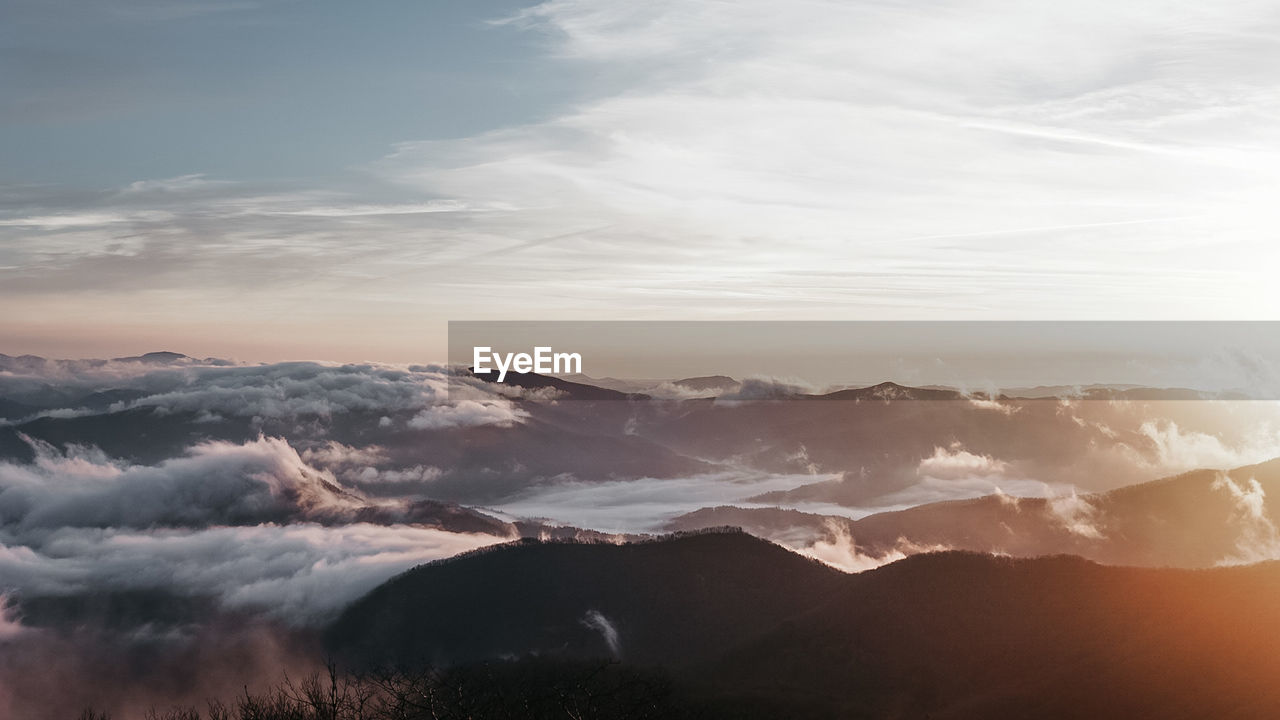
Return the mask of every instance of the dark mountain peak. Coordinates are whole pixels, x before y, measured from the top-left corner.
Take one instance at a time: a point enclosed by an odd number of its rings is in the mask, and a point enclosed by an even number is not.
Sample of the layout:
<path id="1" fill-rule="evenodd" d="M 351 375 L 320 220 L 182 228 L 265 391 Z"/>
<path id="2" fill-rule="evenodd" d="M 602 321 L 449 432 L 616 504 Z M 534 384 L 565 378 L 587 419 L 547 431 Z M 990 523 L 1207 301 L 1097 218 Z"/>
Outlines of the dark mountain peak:
<path id="1" fill-rule="evenodd" d="M 39 407 L 1 397 L 0 398 L 0 419 L 10 420 L 11 421 L 26 417 L 38 411 Z"/>
<path id="2" fill-rule="evenodd" d="M 27 371 L 38 370 L 44 367 L 49 361 L 44 358 L 36 355 L 26 354 L 14 357 L 3 354 L 0 354 L 0 370 L 15 371 Z"/>
<path id="3" fill-rule="evenodd" d="M 678 658 L 683 662 L 704 658 L 740 638 L 745 628 L 769 626 L 807 610 L 850 576 L 735 529 L 717 529 L 625 544 L 525 540 L 414 568 L 377 588 L 351 606 L 328 631 L 328 644 L 335 653 L 359 664 L 393 664 L 426 661 L 447 662 L 536 655 L 582 658 L 617 656 L 642 663 Z M 602 634 L 601 623 L 606 623 L 612 632 Z"/>
<path id="4" fill-rule="evenodd" d="M 563 548 L 578 547 L 592 548 L 588 552 L 606 556 L 618 553 L 625 554 L 638 547 L 659 547 L 661 552 L 690 550 L 703 552 L 712 551 L 731 553 L 762 551 L 768 552 L 779 551 L 790 554 L 787 550 L 769 540 L 755 536 L 736 526 L 721 525 L 671 533 L 647 538 L 642 537 L 619 543 L 592 535 L 582 537 L 555 537 L 548 539 L 531 536 L 522 537 L 506 543 L 496 544 L 433 561 L 412 568 L 391 581 L 439 566 L 469 562 L 479 557 L 503 553 L 517 553 L 537 547 L 536 552 L 559 553 Z"/>
<path id="5" fill-rule="evenodd" d="M 87 394 L 67 403 L 67 407 L 88 409 L 99 412 L 105 411 L 118 403 L 128 403 L 146 396 L 151 393 L 143 390 L 127 388 L 111 388 Z"/>
<path id="6" fill-rule="evenodd" d="M 956 390 L 924 388 L 905 386 L 889 380 L 881 383 L 867 387 L 846 389 L 815 396 L 817 399 L 832 400 L 879 401 L 887 402 L 898 400 L 958 400 L 966 398 L 964 394 Z"/>
<path id="7" fill-rule="evenodd" d="M 1105 386 L 1084 390 L 1080 398 L 1087 400 L 1132 400 L 1136 401 L 1189 400 L 1198 400 L 1209 399 L 1212 394 L 1196 390 L 1181 388 L 1164 388 L 1134 387 L 1114 388 Z"/>
<path id="8" fill-rule="evenodd" d="M 565 394 L 569 399 L 578 400 L 638 400 L 649 399 L 647 395 L 623 392 L 535 373 L 520 373 L 513 371 L 507 371 L 503 384 L 529 389 L 553 388 Z M 492 383 L 497 383 L 497 374 L 493 372 L 478 374 L 474 373 L 472 368 L 468 368 L 468 372 L 477 379 Z"/>
<path id="9" fill-rule="evenodd" d="M 880 557 L 906 540 L 915 544 L 1003 554 L 1018 557 L 1037 557 L 1066 552 L 1108 565 L 1203 568 L 1253 558 L 1251 527 L 1242 520 L 1240 491 L 1252 492 L 1248 482 L 1255 479 L 1268 498 L 1280 490 L 1280 458 L 1231 470 L 1199 469 L 1103 492 L 1053 497 L 1013 497 L 1002 495 L 929 503 L 897 511 L 881 512 L 848 523 L 848 531 L 863 553 Z M 821 532 L 827 520 L 792 518 L 769 518 L 755 515 L 756 527 L 768 533 L 794 525 Z M 1277 515 L 1268 503 L 1257 518 L 1257 523 L 1275 522 Z M 681 518 L 686 526 L 695 526 L 700 518 L 692 514 Z M 1220 482 L 1225 475 L 1240 487 L 1239 491 Z"/>
<path id="10" fill-rule="evenodd" d="M 941 550 L 910 555 L 900 560 L 880 566 L 866 572 L 889 575 L 900 574 L 918 574 L 924 577 L 943 577 L 950 573 L 976 574 L 985 572 L 1022 571 L 1049 574 L 1053 574 L 1075 568 L 1101 568 L 1106 566 L 1080 556 L 1063 553 L 1033 557 L 1021 557 L 966 550 Z"/>
<path id="11" fill-rule="evenodd" d="M 158 351 L 154 352 L 149 352 L 139 356 L 118 357 L 113 359 L 113 361 L 120 362 L 133 362 L 153 364 L 165 364 L 191 359 L 190 357 L 184 354 L 168 351 Z"/>
<path id="12" fill-rule="evenodd" d="M 674 381 L 672 384 L 676 386 L 695 391 L 699 391 L 725 389 L 730 389 L 737 386 L 738 382 L 734 378 L 723 375 L 712 375 L 687 378 Z"/>

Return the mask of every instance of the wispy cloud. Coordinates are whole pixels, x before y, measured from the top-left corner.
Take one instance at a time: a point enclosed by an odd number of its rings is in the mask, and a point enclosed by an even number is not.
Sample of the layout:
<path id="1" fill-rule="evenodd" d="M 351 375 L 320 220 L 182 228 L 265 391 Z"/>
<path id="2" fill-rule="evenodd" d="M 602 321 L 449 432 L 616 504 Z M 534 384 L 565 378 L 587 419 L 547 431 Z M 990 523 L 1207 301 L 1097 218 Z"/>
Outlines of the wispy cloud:
<path id="1" fill-rule="evenodd" d="M 659 1 L 640 11 L 625 3 L 555 0 L 522 13 L 509 22 L 548 33 L 552 47 L 565 58 L 607 69 L 628 65 L 626 89 L 593 99 L 552 120 L 455 142 L 406 144 L 386 162 L 387 171 L 426 190 L 456 197 L 503 199 L 536 223 L 547 208 L 619 220 L 619 229 L 573 244 L 580 253 L 626 244 L 625 235 L 645 236 L 677 256 L 689 238 L 730 275 L 744 280 L 763 271 L 817 270 L 835 247 L 863 273 L 880 270 L 884 296 L 912 278 L 929 277 L 934 294 L 969 294 L 969 280 L 980 276 L 987 292 L 1022 294 L 1033 276 L 1051 281 L 1038 289 L 1060 308 L 1088 312 L 1056 294 L 1076 287 L 1142 304 L 1132 283 L 1158 285 L 1161 304 L 1181 304 L 1168 291 L 1188 284 L 1208 292 L 1232 266 L 1197 238 L 1208 226 L 1229 232 L 1240 244 L 1232 252 L 1265 252 L 1256 203 L 1219 192 L 1225 186 L 1273 187 L 1277 178 L 1241 150 L 1271 133 L 1259 111 L 1280 101 L 1256 58 L 1275 49 L 1255 42 L 1242 49 L 1239 37 L 1277 22 L 1270 8 L 1254 3 L 1211 11 L 1188 2 L 1145 3 L 1120 9 L 1095 3 L 1056 6 L 970 1 L 945 13 L 904 4 L 809 2 L 782 9 L 758 1 L 697 7 Z M 796 290 L 770 282 L 751 288 L 783 305 Z M 1111 271 L 1136 262 L 1153 274 L 1140 277 Z M 664 290 L 678 292 L 679 276 L 663 272 Z M 765 242 L 786 237 L 787 250 Z M 643 252 L 633 257 L 649 273 Z M 1003 252 L 1019 241 L 1017 257 Z"/>
<path id="2" fill-rule="evenodd" d="M 65 528 L 35 546 L 0 545 L 0 568 L 7 591 L 16 588 L 28 596 L 80 594 L 130 590 L 165 590 L 182 596 L 211 597 L 227 609 L 252 611 L 300 625 L 326 620 L 353 600 L 395 574 L 421 563 L 510 539 L 486 534 L 455 533 L 429 528 L 356 524 L 330 527 L 303 524 L 140 531 L 136 530 Z"/>
<path id="3" fill-rule="evenodd" d="M 930 552 L 939 552 L 952 549 L 942 545 L 921 545 L 902 538 L 893 549 L 876 554 L 867 553 L 860 549 L 845 524 L 828 520 L 825 524 L 826 535 L 807 545 L 803 545 L 793 548 L 799 553 L 813 558 L 838 569 L 848 572 L 860 572 L 873 569 L 915 554 Z"/>
<path id="4" fill-rule="evenodd" d="M 1278 47 L 1267 39 L 1280 24 L 1273 5 L 1253 1 L 1212 6 L 1175 0 L 1114 4 L 965 0 L 941 12 L 924 4 L 815 1 L 779 6 L 762 0 L 705 4 L 551 0 L 504 21 L 535 37 L 559 64 L 597 78 L 580 98 L 529 121 L 433 140 L 408 139 L 332 187 L 295 180 L 262 187 L 189 174 L 134 182 L 100 193 L 49 191 L 0 209 L 0 292 L 21 316 L 70 317 L 51 294 L 95 292 L 104 314 L 162 296 L 174 307 L 208 308 L 207 328 L 229 314 L 267 338 L 286 321 L 315 347 L 350 356 L 339 341 L 317 338 L 325 319 L 358 318 L 370 335 L 345 341 L 390 348 L 389 329 L 454 316 L 493 317 L 517 303 L 529 313 L 596 318 L 624 312 L 663 317 L 792 317 L 815 310 L 852 317 L 1114 317 L 1267 317 L 1278 298 L 1266 269 L 1275 265 L 1277 163 Z M 158 310 L 157 327 L 179 333 L 182 322 Z M 11 318 L 1 329 L 35 335 L 39 330 Z"/>
<path id="5" fill-rule="evenodd" d="M 1154 447 L 1154 464 L 1164 472 L 1179 472 L 1196 468 L 1212 468 L 1225 469 L 1262 462 L 1280 456 L 1280 429 L 1264 422 L 1252 425 L 1242 437 L 1233 437 L 1219 433 L 1211 433 L 1200 430 L 1180 427 L 1177 422 L 1170 420 L 1148 420 L 1141 425 L 1140 433 Z"/>
<path id="6" fill-rule="evenodd" d="M 1237 553 L 1219 560 L 1219 565 L 1248 564 L 1280 558 L 1280 533 L 1266 507 L 1266 493 L 1255 477 L 1244 483 L 1238 483 L 1223 472 L 1212 484 L 1212 489 L 1228 492 L 1237 508 L 1233 520 L 1240 528 L 1236 547 Z"/>
<path id="7" fill-rule="evenodd" d="M 546 518 L 570 525 L 610 532 L 653 532 L 678 515 L 708 506 L 732 504 L 754 505 L 749 499 L 763 493 L 790 490 L 808 484 L 832 480 L 832 475 L 784 475 L 745 471 L 739 473 L 726 473 L 669 479 L 643 478 L 632 480 L 603 480 L 589 481 L 566 477 L 553 478 L 547 485 L 532 488 L 495 509 L 516 517 Z"/>

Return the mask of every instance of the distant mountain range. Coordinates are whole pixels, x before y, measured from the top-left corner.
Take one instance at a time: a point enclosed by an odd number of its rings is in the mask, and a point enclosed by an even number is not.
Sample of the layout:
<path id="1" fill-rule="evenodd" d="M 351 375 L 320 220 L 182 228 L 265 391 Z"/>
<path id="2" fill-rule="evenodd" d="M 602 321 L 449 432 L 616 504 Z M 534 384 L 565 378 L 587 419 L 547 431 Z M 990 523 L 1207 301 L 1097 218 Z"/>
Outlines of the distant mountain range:
<path id="1" fill-rule="evenodd" d="M 415 380 L 402 371 L 366 366 L 331 368 L 305 363 L 237 367 L 163 351 L 108 361 L 68 361 L 0 355 L 0 450 L 0 459 L 31 463 L 37 442 L 62 450 L 90 446 L 123 463 L 155 465 L 208 441 L 251 442 L 261 436 L 282 438 L 299 451 L 323 454 L 332 445 L 367 459 L 331 466 L 343 485 L 370 498 L 407 497 L 415 503 L 413 512 L 370 510 L 363 516 L 387 523 L 403 517 L 452 530 L 504 523 L 462 506 L 494 507 L 550 488 L 622 481 L 706 478 L 708 483 L 762 475 L 794 477 L 794 485 L 732 500 L 758 508 L 721 507 L 723 499 L 667 523 L 668 531 L 737 524 L 770 539 L 839 542 L 843 532 L 852 550 L 876 561 L 938 547 L 1031 556 L 1064 551 L 1112 564 L 1200 567 L 1269 555 L 1277 517 L 1265 499 L 1280 490 L 1273 463 L 1232 474 L 1240 493 L 1257 474 L 1259 517 L 1210 471 L 1147 484 L 1182 440 L 1230 449 L 1219 429 L 1233 422 L 1245 434 L 1255 427 L 1248 414 L 1267 404 L 1193 401 L 1194 391 L 1093 386 L 1066 397 L 1043 394 L 1063 388 L 1031 388 L 1032 398 L 964 394 L 952 389 L 910 387 L 891 382 L 818 394 L 715 375 L 673 381 L 695 396 L 670 397 L 607 388 L 557 377 L 511 373 L 505 385 L 478 384 L 508 411 L 511 421 L 417 423 L 422 407 L 446 401 L 390 393 L 421 393 L 424 381 L 453 382 L 440 368 Z M 825 505 L 856 509 L 913 508 L 852 521 L 838 513 L 798 512 Z M 1107 493 L 1071 495 L 1071 488 L 1125 488 Z M 1048 499 L 1016 498 L 1030 493 L 1055 495 Z M 654 531 L 671 515 L 655 515 Z M 698 395 L 728 388 L 723 396 Z"/>
<path id="2" fill-rule="evenodd" d="M 804 534 L 833 541 L 843 535 L 855 551 L 872 558 L 890 558 L 903 548 L 944 548 L 1025 557 L 1067 553 L 1111 565 L 1194 568 L 1253 561 L 1280 553 L 1280 512 L 1264 499 L 1280 496 L 1280 459 L 1227 471 L 1200 470 L 1102 493 L 1051 498 L 1018 498 L 994 494 L 974 499 L 926 504 L 899 511 L 881 512 L 859 520 L 773 508 L 710 507 L 672 519 L 667 530 L 684 531 L 723 526 L 738 526 L 762 537 L 785 538 Z"/>
<path id="3" fill-rule="evenodd" d="M 181 353 L 169 351 L 154 351 L 135 356 L 119 357 L 108 359 L 51 359 L 29 354 L 14 357 L 0 352 L 0 372 L 38 372 L 54 366 L 60 366 L 68 368 L 92 368 L 105 366 L 109 363 L 136 363 L 152 365 L 199 365 L 222 366 L 233 365 L 231 361 L 219 358 L 194 358 Z"/>

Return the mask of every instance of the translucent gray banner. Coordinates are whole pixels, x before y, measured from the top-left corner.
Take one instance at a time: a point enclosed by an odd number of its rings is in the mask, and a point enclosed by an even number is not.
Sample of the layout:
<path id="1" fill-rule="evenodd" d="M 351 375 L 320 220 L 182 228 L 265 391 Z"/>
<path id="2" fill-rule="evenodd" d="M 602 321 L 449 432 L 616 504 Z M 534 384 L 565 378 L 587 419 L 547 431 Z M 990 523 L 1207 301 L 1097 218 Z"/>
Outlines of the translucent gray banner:
<path id="1" fill-rule="evenodd" d="M 1280 399 L 1280 322 L 1053 322 L 1041 321 L 973 322 L 701 321 L 677 322 L 618 321 L 455 321 L 449 323 L 449 360 L 458 382 L 484 381 L 525 388 L 542 388 L 567 400 L 710 397 L 748 399 L 790 399 L 832 396 L 855 389 L 896 393 L 902 398 L 941 399 L 948 397 L 1061 397 L 1151 400 L 1242 399 Z M 608 391 L 596 394 L 568 382 Z"/>

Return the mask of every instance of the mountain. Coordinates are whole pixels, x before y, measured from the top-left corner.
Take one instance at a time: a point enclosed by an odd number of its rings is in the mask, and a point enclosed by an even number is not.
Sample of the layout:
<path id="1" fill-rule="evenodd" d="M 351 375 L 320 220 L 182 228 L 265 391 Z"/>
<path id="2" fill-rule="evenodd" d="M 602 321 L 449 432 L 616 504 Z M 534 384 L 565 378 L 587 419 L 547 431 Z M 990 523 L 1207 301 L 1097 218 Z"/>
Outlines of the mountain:
<path id="1" fill-rule="evenodd" d="M 179 361 L 194 360 L 185 354 L 168 351 L 159 351 L 157 352 L 149 352 L 139 356 L 120 357 L 112 358 L 112 362 L 134 362 L 152 364 L 170 364 Z"/>
<path id="2" fill-rule="evenodd" d="M 1280 549 L 1276 528 L 1280 515 L 1264 498 L 1280 495 L 1280 458 L 1266 463 L 1238 468 L 1224 475 L 1234 484 L 1229 486 L 1219 470 L 1199 470 L 1172 477 L 1097 494 L 1048 499 L 993 496 L 971 500 L 929 505 L 871 516 L 850 524 L 850 533 L 856 544 L 873 552 L 899 544 L 900 537 L 921 545 L 934 545 L 1023 556 L 1070 553 L 1113 565 L 1204 567 L 1274 555 L 1268 543 Z M 1250 490 L 1252 481 L 1259 483 L 1256 491 Z"/>
<path id="3" fill-rule="evenodd" d="M 937 401 L 954 401 L 968 399 L 959 391 L 947 389 L 907 387 L 893 382 L 883 382 L 872 386 L 840 390 L 828 393 L 810 396 L 810 399 L 853 401 L 877 401 L 884 402 L 908 400 Z"/>
<path id="4" fill-rule="evenodd" d="M 114 405 L 119 404 L 123 405 L 147 396 L 148 392 L 142 390 L 127 388 L 111 388 L 92 392 L 67 403 L 68 407 L 75 409 L 83 409 L 95 412 L 104 412 L 108 410 Z"/>
<path id="5" fill-rule="evenodd" d="M 25 403 L 0 397 L 0 420 L 5 420 L 14 421 L 25 417 L 37 412 L 40 408 Z"/>
<path id="6" fill-rule="evenodd" d="M 132 463 L 153 464 L 181 455 L 198 443 L 215 440 L 243 443 L 262 435 L 288 438 L 298 448 L 334 441 L 354 446 L 376 445 L 399 467 L 425 466 L 447 469 L 446 475 L 423 487 L 398 486 L 398 491 L 432 492 L 432 499 L 484 504 L 553 478 L 574 477 L 587 481 L 625 477 L 678 477 L 710 472 L 714 465 L 673 451 L 628 429 L 632 417 L 644 414 L 647 403 L 634 396 L 549 378 L 546 385 L 575 395 L 581 402 L 562 400 L 554 404 L 518 401 L 530 416 L 509 426 L 487 425 L 422 429 L 411 426 L 412 412 L 390 427 L 379 424 L 386 411 L 357 408 L 345 413 L 318 413 L 276 417 L 174 410 L 158 405 L 116 406 L 144 399 L 151 393 L 125 388 L 63 394 L 56 408 L 92 411 L 56 413 L 30 418 L 38 410 L 19 400 L 0 402 L 0 412 L 21 424 L 0 426 L 0 457 L 30 463 L 35 454 L 23 435 L 63 448 L 73 444 L 97 447 L 108 455 Z"/>
<path id="7" fill-rule="evenodd" d="M 634 425 L 638 434 L 678 453 L 716 463 L 744 465 L 774 473 L 838 475 L 833 479 L 756 497 L 760 504 L 832 503 L 856 508 L 909 503 L 886 498 L 929 479 L 941 491 L 949 481 L 969 479 L 984 483 L 986 488 L 1024 480 L 1092 489 L 1118 487 L 1146 481 L 1185 445 L 1214 434 L 1223 447 L 1248 444 L 1250 429 L 1274 420 L 1266 403 L 1194 400 L 1156 390 L 1153 395 L 1103 399 L 1009 398 L 883 383 L 818 395 L 775 396 L 770 402 L 726 402 L 723 398 L 689 400 L 663 414 L 642 415 Z M 986 462 L 988 467 L 967 468 L 954 464 L 961 459 Z M 922 501 L 946 497 L 940 491 Z"/>
<path id="8" fill-rule="evenodd" d="M 759 536 L 798 546 L 844 534 L 860 554 L 873 558 L 892 557 L 895 551 L 944 548 L 1027 557 L 1069 553 L 1109 565 L 1199 568 L 1249 561 L 1275 556 L 1280 550 L 1280 511 L 1265 499 L 1280 496 L 1280 459 L 1223 472 L 1200 470 L 1102 493 L 1046 498 L 1018 498 L 1002 495 L 921 505 L 903 510 L 874 514 L 859 520 L 773 508 L 708 507 L 677 517 L 665 525 L 668 531 L 691 531 L 709 527 L 736 526 Z"/>
<path id="9" fill-rule="evenodd" d="M 30 354 L 18 356 L 11 356 L 0 352 L 0 371 L 16 373 L 21 373 L 37 371 L 43 369 L 48 361 L 42 357 Z"/>
<path id="10" fill-rule="evenodd" d="M 236 422 L 223 419 L 203 423 L 195 412 L 163 413 L 152 407 L 136 407 L 98 414 L 38 417 L 14 426 L 0 428 L 0 455 L 26 462 L 33 460 L 34 453 L 28 444 L 20 439 L 19 433 L 63 448 L 75 443 L 100 448 L 111 456 L 138 463 L 153 464 L 180 455 L 189 447 L 210 439 L 245 442 L 259 434 L 248 422 Z"/>
<path id="11" fill-rule="evenodd" d="M 1023 560 L 970 554 L 919 555 L 851 578 L 846 588 L 815 610 L 738 647 L 696 671 L 724 696 L 748 696 L 779 709 L 809 709 L 811 717 L 1052 718 L 1103 717 L 1275 717 L 1280 710 L 1280 693 L 1273 681 L 1280 667 L 1273 639 L 1280 630 L 1280 609 L 1273 600 L 1280 591 L 1280 564 L 1270 563 L 1247 567 L 1200 571 L 1104 567 L 1071 556 Z"/>
<path id="12" fill-rule="evenodd" d="M 1014 493 L 1037 481 L 1092 489 L 1118 487 L 1148 480 L 1180 443 L 1218 432 L 1223 448 L 1238 445 L 1265 403 L 1218 403 L 1195 400 L 1071 400 L 968 396 L 955 390 L 886 383 L 814 395 L 791 385 L 753 379 L 727 395 L 689 399 L 667 382 L 651 394 L 627 392 L 531 373 L 510 375 L 495 402 L 517 422 L 427 422 L 414 419 L 422 408 L 383 387 L 382 368 L 317 368 L 305 363 L 223 369 L 168 353 L 148 353 L 123 371 L 108 361 L 35 360 L 58 365 L 43 375 L 0 375 L 0 459 L 31 461 L 33 454 L 23 435 L 64 448 L 71 444 L 99 447 L 112 458 L 149 465 L 183 454 L 190 446 L 210 439 L 244 443 L 260 435 L 283 437 L 300 450 L 335 443 L 376 450 L 383 470 L 432 472 L 432 481 L 364 482 L 352 471 L 352 485 L 371 494 L 405 493 L 443 501 L 494 506 L 556 484 L 739 473 L 814 476 L 815 480 L 752 498 L 760 504 L 792 505 L 828 503 L 851 507 L 900 507 L 1001 488 Z M 679 380 L 700 388 L 732 379 L 721 375 Z M 344 384 L 357 375 L 369 397 L 354 397 Z M 343 378 L 322 390 L 315 377 L 331 373 Z"/>
<path id="13" fill-rule="evenodd" d="M 806 512 L 788 508 L 765 507 L 712 506 L 702 508 L 677 516 L 666 522 L 662 528 L 666 533 L 695 532 L 718 527 L 735 527 L 757 537 L 791 545 L 807 545 L 816 540 L 826 538 L 833 533 L 833 528 L 847 532 L 853 521 L 846 517 Z"/>
<path id="14" fill-rule="evenodd" d="M 628 393 L 546 375 L 508 371 L 502 383 L 508 385 L 532 390 L 551 388 L 559 392 L 564 399 L 575 400 L 608 401 L 645 400 L 647 396 L 640 394 Z M 496 372 L 478 374 L 472 373 L 473 377 L 483 381 L 497 383 L 497 376 Z"/>
<path id="15" fill-rule="evenodd" d="M 905 387 L 894 382 L 818 395 L 798 395 L 766 402 L 724 402 L 719 399 L 688 400 L 666 414 L 640 418 L 635 424 L 638 434 L 683 455 L 715 462 L 742 464 L 770 472 L 838 474 L 840 478 L 758 498 L 763 504 L 832 503 L 857 507 L 920 482 L 921 460 L 954 446 L 971 455 L 995 459 L 1022 476 L 1087 486 L 1101 476 L 1118 485 L 1150 479 L 1136 474 L 1120 475 L 1104 449 L 1122 443 L 1144 449 L 1151 441 L 1134 429 L 1135 422 L 1118 414 L 1136 411 L 1099 402 L 1064 413 L 1057 402 L 1042 400 L 1007 401 L 963 397 L 956 391 Z"/>
<path id="16" fill-rule="evenodd" d="M 671 383 L 677 387 L 696 392 L 728 392 L 738 388 L 739 384 L 734 378 L 723 375 L 712 375 L 679 379 Z"/>
<path id="17" fill-rule="evenodd" d="M 1200 470 L 1104 493 L 1047 499 L 989 496 L 973 500 L 940 503 L 866 517 L 849 525 L 851 539 L 866 552 L 877 554 L 900 544 L 902 539 L 914 544 L 1030 556 L 1068 552 L 1112 565 L 1204 567 L 1271 556 L 1280 543 L 1275 527 L 1280 515 L 1264 498 L 1280 494 L 1280 458 L 1263 464 L 1239 468 L 1226 474 L 1233 485 L 1226 484 L 1220 471 Z M 1251 490 L 1251 481 L 1258 482 L 1258 490 Z"/>
<path id="18" fill-rule="evenodd" d="M 534 654 L 573 657 L 620 657 L 634 663 L 688 663 L 711 657 L 755 629 L 772 626 L 811 607 L 813 599 L 834 591 L 847 579 L 842 573 L 740 532 L 710 532 L 660 541 L 618 545 L 602 543 L 546 543 L 530 540 L 419 567 L 387 582 L 348 608 L 327 633 L 329 645 L 338 655 L 364 663 L 460 662 Z M 610 633 L 616 633 L 616 646 L 611 648 Z"/>
<path id="19" fill-rule="evenodd" d="M 551 660 L 613 656 L 635 666 L 666 666 L 690 701 L 733 710 L 729 717 L 860 718 L 1270 717 L 1280 713 L 1280 655 L 1273 644 L 1280 631 L 1280 563 L 1199 571 L 1108 567 L 1071 557 L 1016 559 L 955 552 L 916 556 L 863 574 L 843 575 L 741 533 L 710 533 L 624 546 L 524 542 L 423 566 L 393 579 L 350 607 L 327 632 L 327 643 L 339 656 L 365 664 L 470 661 L 536 656 Z"/>

